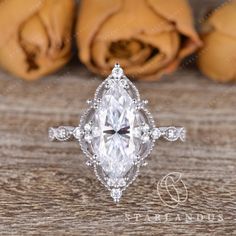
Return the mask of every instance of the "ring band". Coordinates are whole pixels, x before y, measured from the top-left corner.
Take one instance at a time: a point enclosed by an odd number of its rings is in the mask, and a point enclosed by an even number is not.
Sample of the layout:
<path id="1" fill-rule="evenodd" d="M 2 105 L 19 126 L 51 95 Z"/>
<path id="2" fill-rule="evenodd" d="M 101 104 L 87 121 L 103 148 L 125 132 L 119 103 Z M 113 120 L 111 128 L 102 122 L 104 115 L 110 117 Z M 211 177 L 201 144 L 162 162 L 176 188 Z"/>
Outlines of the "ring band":
<path id="1" fill-rule="evenodd" d="M 48 132 L 49 140 L 52 141 L 70 141 L 77 140 L 79 141 L 81 133 L 79 126 L 75 127 L 69 126 L 62 126 L 58 127 L 50 127 Z M 169 127 L 162 127 L 154 128 L 150 133 L 151 136 L 156 140 L 163 137 L 165 139 L 172 142 L 178 140 L 185 141 L 186 136 L 186 132 L 184 127 L 177 127 L 171 126 Z"/>

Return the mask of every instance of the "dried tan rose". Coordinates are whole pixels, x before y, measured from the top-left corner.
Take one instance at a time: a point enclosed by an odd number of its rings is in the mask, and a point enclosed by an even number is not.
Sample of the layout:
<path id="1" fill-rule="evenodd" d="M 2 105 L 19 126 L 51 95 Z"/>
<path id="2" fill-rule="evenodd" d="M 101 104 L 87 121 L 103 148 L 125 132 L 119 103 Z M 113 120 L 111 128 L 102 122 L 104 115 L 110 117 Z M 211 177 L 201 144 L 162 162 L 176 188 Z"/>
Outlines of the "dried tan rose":
<path id="1" fill-rule="evenodd" d="M 203 31 L 202 38 L 204 42 L 204 46 L 199 53 L 199 59 L 198 61 L 199 67 L 204 74 L 208 76 L 212 79 L 217 81 L 222 82 L 236 81 L 236 0 L 224 5 L 215 11 L 203 25 L 202 30 Z"/>
<path id="2" fill-rule="evenodd" d="M 5 1 L 0 1 L 0 31 L 1 35 L 0 40 L 0 66 L 15 75 L 24 79 L 31 80 L 37 79 L 44 75 L 56 70 L 66 63 L 70 59 L 71 41 L 71 34 L 75 4 L 74 0 L 11 0 Z"/>
<path id="3" fill-rule="evenodd" d="M 77 26 L 77 40 L 79 47 L 79 56 L 82 62 L 90 69 L 96 73 L 107 75 L 116 62 L 120 64 L 125 70 L 126 74 L 148 80 L 157 80 L 164 74 L 172 73 L 177 67 L 183 58 L 194 52 L 197 48 L 201 46 L 201 42 L 193 26 L 193 22 L 191 10 L 186 0 L 177 0 L 173 1 L 169 0 L 118 0 L 114 1 L 106 0 L 82 0 L 81 3 Z"/>

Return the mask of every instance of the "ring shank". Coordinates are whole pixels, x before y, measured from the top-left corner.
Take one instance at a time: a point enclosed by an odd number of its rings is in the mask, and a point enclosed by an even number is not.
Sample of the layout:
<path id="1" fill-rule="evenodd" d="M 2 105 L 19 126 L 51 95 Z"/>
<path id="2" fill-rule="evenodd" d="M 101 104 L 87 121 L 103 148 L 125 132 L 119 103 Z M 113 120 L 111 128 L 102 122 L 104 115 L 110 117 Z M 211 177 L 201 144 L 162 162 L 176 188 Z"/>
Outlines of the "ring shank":
<path id="1" fill-rule="evenodd" d="M 84 131 L 81 131 L 79 127 L 67 126 L 62 126 L 58 127 L 53 127 L 49 128 L 48 132 L 49 140 L 52 141 L 70 141 L 74 139 L 79 140 L 81 135 Z M 162 137 L 163 138 L 168 141 L 169 141 L 173 142 L 178 140 L 185 141 L 186 132 L 184 127 L 177 127 L 172 126 L 168 127 L 161 127 L 155 128 L 152 130 L 150 130 L 150 136 L 155 140 L 156 140 Z"/>
<path id="2" fill-rule="evenodd" d="M 76 131 L 78 127 L 66 126 L 61 126 L 59 127 L 50 127 L 48 131 L 48 136 L 50 141 L 68 141 L 73 139 L 77 137 L 76 134 L 77 134 Z"/>

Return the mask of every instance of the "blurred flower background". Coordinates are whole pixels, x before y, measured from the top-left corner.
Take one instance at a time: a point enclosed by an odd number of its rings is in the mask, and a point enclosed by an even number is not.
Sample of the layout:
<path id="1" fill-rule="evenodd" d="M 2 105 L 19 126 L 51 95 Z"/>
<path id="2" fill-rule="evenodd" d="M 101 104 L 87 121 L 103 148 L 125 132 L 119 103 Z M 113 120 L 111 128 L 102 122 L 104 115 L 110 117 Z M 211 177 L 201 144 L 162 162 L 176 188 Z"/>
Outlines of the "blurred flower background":
<path id="1" fill-rule="evenodd" d="M 172 73 L 177 67 L 182 59 L 194 52 L 201 46 L 201 42 L 194 28 L 191 9 L 186 0 L 171 1 L 169 0 L 142 0 L 108 1 L 104 0 L 100 1 L 87 0 L 81 2 L 81 6 L 78 17 L 77 32 L 80 59 L 95 73 L 107 74 L 116 62 L 119 62 L 128 75 L 134 76 L 138 78 L 156 80 L 164 74 Z"/>
<path id="2" fill-rule="evenodd" d="M 190 3 L 186 0 L 118 0 L 114 1 L 108 0 L 27 0 L 23 1 L 17 0 L 0 0 L 0 67 L 17 77 L 27 80 L 36 80 L 56 71 L 68 63 L 73 53 L 78 49 L 78 64 L 80 60 L 94 74 L 108 75 L 111 69 L 116 62 L 120 63 L 131 78 L 146 80 L 159 80 L 163 75 L 173 73 L 185 58 L 194 53 L 200 70 L 211 79 L 222 82 L 227 82 L 236 80 L 235 62 L 236 46 L 235 23 L 236 13 L 236 1 L 228 1 L 216 9 L 205 6 L 204 12 L 200 12 L 201 16 L 201 22 L 197 21 L 194 12 L 194 0 Z M 75 46 L 71 47 L 74 41 Z"/>
<path id="3" fill-rule="evenodd" d="M 75 8 L 75 4 L 74 0 L 47 0 L 43 1 L 39 0 L 27 0 L 25 1 L 15 0 L 9 1 L 0 1 L 0 64 L 2 68 L 19 77 L 24 79 L 31 80 L 37 79 L 42 77 L 46 74 L 51 73 L 63 66 L 68 62 L 71 54 L 72 29 L 74 18 Z"/>

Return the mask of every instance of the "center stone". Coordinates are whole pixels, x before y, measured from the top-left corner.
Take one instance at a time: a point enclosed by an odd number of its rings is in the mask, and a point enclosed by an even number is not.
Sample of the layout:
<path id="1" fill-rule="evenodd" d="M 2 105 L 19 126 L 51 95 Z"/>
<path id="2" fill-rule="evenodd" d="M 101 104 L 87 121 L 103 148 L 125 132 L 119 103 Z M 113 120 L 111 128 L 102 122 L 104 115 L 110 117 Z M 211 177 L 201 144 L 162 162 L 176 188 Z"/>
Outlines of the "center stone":
<path id="1" fill-rule="evenodd" d="M 123 79 L 108 79 L 109 85 L 108 87 L 101 87 L 96 98 L 101 100 L 96 108 L 91 108 L 87 115 L 85 116 L 83 125 L 85 145 L 82 144 L 83 150 L 95 158 L 96 162 L 96 172 L 102 182 L 111 189 L 114 189 L 114 196 L 118 188 L 124 189 L 135 177 L 142 159 L 146 158 L 150 151 L 153 144 L 149 131 L 152 126 L 145 110 L 141 108 L 139 109 L 136 102 L 133 100 L 139 101 L 138 93 L 130 81 Z"/>
<path id="2" fill-rule="evenodd" d="M 95 152 L 96 152 L 101 166 L 108 176 L 113 179 L 123 177 L 131 167 L 136 156 L 136 149 L 134 131 L 138 124 L 137 119 L 137 112 L 134 105 L 133 100 L 124 88 L 117 82 L 103 94 L 99 108 L 96 110 L 93 122 L 93 138 L 91 143 Z"/>

